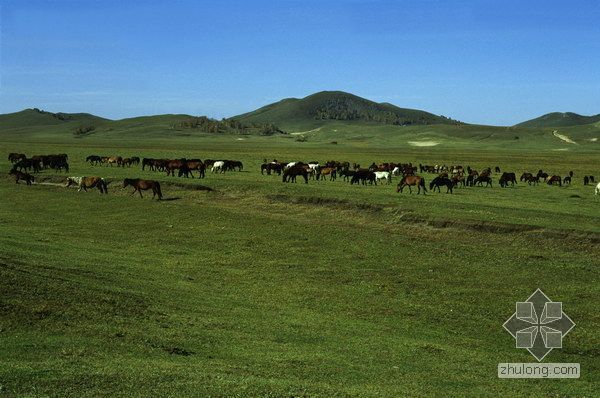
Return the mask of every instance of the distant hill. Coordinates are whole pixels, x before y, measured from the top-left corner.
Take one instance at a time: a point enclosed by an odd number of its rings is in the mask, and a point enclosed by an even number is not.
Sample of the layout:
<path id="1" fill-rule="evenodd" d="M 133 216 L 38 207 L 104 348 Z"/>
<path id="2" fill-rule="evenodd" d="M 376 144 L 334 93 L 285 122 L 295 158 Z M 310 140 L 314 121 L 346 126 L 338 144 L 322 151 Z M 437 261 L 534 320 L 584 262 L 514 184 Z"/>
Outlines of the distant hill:
<path id="1" fill-rule="evenodd" d="M 254 123 L 272 123 L 279 126 L 298 125 L 305 123 L 313 127 L 316 121 L 332 120 L 354 122 L 358 121 L 365 122 L 371 122 L 379 124 L 402 125 L 456 124 L 462 124 L 457 121 L 420 110 L 401 108 L 388 103 L 379 103 L 344 92 L 338 91 L 324 91 L 313 94 L 301 99 L 291 98 L 267 105 L 251 112 L 232 117 L 231 119 Z"/>
<path id="2" fill-rule="evenodd" d="M 209 118 L 205 116 L 194 116 L 183 114 L 167 114 L 135 117 L 118 120 L 112 120 L 85 113 L 53 113 L 33 108 L 13 113 L 0 115 L 0 132 L 38 132 L 42 130 L 48 132 L 70 133 L 77 137 L 83 137 L 92 134 L 119 134 L 126 135 L 153 132 L 160 132 L 170 134 L 185 131 L 188 135 L 194 132 L 216 134 L 269 135 L 285 133 L 275 125 L 268 123 L 260 123 L 244 122 L 228 119 L 218 120 Z"/>
<path id="3" fill-rule="evenodd" d="M 0 128 L 15 128 L 39 126 L 59 125 L 64 124 L 99 124 L 110 120 L 87 113 L 53 113 L 34 108 L 28 109 L 18 112 L 0 115 Z"/>
<path id="4" fill-rule="evenodd" d="M 534 119 L 529 120 L 518 124 L 515 126 L 522 127 L 563 127 L 585 125 L 595 123 L 600 121 L 600 114 L 592 116 L 584 116 L 576 113 L 568 112 L 564 113 L 558 112 L 552 112 L 554 113 L 549 113 Z"/>

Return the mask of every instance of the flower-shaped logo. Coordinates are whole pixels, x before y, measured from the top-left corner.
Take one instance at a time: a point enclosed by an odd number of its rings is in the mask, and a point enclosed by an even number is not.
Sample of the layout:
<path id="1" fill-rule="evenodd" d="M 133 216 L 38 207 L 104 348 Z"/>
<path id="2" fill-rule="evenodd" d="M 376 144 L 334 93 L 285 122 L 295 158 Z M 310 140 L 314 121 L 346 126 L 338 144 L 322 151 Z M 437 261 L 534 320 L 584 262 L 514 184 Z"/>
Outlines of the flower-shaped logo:
<path id="1" fill-rule="evenodd" d="M 555 348 L 562 348 L 562 340 L 576 324 L 562 311 L 562 302 L 554 302 L 550 299 L 538 288 L 525 302 L 516 302 L 516 312 L 505 322 L 503 326 L 515 339 L 517 348 L 526 348 L 538 361 L 542 361 L 545 356 Z"/>

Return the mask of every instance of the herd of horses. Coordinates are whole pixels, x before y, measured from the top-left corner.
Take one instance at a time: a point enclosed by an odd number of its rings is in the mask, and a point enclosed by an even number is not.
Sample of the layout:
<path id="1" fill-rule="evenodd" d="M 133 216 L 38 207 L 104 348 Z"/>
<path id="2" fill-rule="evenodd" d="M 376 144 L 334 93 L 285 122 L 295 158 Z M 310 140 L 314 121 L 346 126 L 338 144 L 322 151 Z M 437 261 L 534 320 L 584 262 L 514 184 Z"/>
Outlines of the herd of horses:
<path id="1" fill-rule="evenodd" d="M 391 184 L 394 177 L 400 178 L 395 191 L 402 193 L 406 187 L 411 194 L 414 186 L 418 194 L 427 192 L 425 178 L 417 173 L 438 174 L 429 182 L 429 190 L 440 192 L 443 186 L 450 195 L 458 187 L 493 187 L 493 175 L 491 166 L 481 171 L 459 165 L 414 165 L 410 163 L 373 163 L 364 169 L 359 164 L 345 161 L 309 162 L 296 161 L 292 162 L 269 161 L 265 159 L 261 165 L 261 174 L 281 176 L 283 182 L 296 182 L 299 176 L 307 184 L 309 180 L 322 181 L 335 181 L 340 178 L 351 185 L 364 185 Z M 243 163 L 237 160 L 189 159 L 185 158 L 173 159 L 91 155 L 86 158 L 86 162 L 94 166 L 105 165 L 125 168 L 141 164 L 142 170 L 165 172 L 167 176 L 190 177 L 195 178 L 194 172 L 198 172 L 198 178 L 205 178 L 207 168 L 213 173 L 224 173 L 228 171 L 243 171 Z M 28 172 L 38 173 L 45 169 L 69 172 L 68 154 L 26 156 L 21 153 L 10 153 L 8 159 L 13 165 L 9 173 L 14 176 L 16 184 L 24 180 L 28 186 L 35 182 L 35 177 Z M 545 184 L 562 186 L 571 184 L 574 174 L 572 170 L 563 178 L 559 175 L 550 175 L 540 169 L 537 173 L 523 172 L 518 181 L 537 186 L 542 180 Z M 76 185 L 79 191 L 96 187 L 101 193 L 108 194 L 108 183 L 104 178 L 97 176 L 80 176 L 78 177 L 67 177 L 66 186 Z M 134 188 L 132 195 L 138 192 L 142 198 L 141 190 L 152 190 L 154 198 L 163 199 L 159 181 L 127 178 L 123 183 L 123 188 L 130 186 Z M 498 182 L 500 187 L 504 188 L 518 184 L 515 172 L 501 172 L 500 167 L 496 166 L 493 173 L 499 173 Z M 583 177 L 584 186 L 595 183 L 594 176 L 588 175 Z M 600 195 L 600 183 L 594 192 Z"/>
<path id="2" fill-rule="evenodd" d="M 441 192 L 440 187 L 446 187 L 446 193 L 453 193 L 454 188 L 459 187 L 476 186 L 493 187 L 492 168 L 488 167 L 480 172 L 468 166 L 465 168 L 460 165 L 426 165 L 420 164 L 416 166 L 411 163 L 372 163 L 368 168 L 361 168 L 360 164 L 343 161 L 328 161 L 322 164 L 316 161 L 308 162 L 297 161 L 287 162 L 275 160 L 269 162 L 265 159 L 261 165 L 261 174 L 271 175 L 276 174 L 282 177 L 282 181 L 295 183 L 299 176 L 307 183 L 312 179 L 316 181 L 335 181 L 339 176 L 352 185 L 356 184 L 361 185 L 382 183 L 391 184 L 392 177 L 396 176 L 400 178 L 397 188 L 397 192 L 402 193 L 406 186 L 412 194 L 412 187 L 417 187 L 417 194 L 427 192 L 424 176 L 415 175 L 417 172 L 438 174 L 429 184 L 429 190 Z M 574 175 L 572 171 L 564 178 L 558 175 L 550 175 L 541 169 L 535 174 L 526 172 L 521 175 L 520 180 L 534 186 L 542 180 L 549 185 L 557 185 L 570 184 Z M 501 173 L 498 179 L 498 184 L 503 188 L 517 184 L 516 174 L 512 172 L 501 172 L 500 167 L 496 166 L 493 173 Z M 594 176 L 583 176 L 584 186 L 594 182 Z"/>

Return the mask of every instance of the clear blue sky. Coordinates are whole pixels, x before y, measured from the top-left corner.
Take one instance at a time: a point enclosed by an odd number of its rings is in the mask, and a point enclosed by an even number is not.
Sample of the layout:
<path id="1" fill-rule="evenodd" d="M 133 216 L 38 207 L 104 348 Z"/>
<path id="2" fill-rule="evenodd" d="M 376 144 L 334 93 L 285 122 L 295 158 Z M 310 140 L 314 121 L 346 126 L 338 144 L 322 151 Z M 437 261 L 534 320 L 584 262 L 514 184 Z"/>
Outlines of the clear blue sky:
<path id="1" fill-rule="evenodd" d="M 511 124 L 552 111 L 572 111 L 584 114 L 600 114 L 600 2 L 596 1 L 345 1 L 125 1 L 26 1 L 0 0 L 0 114 L 35 107 L 56 112 L 88 112 L 112 118 L 162 113 L 185 113 L 222 118 L 244 112 L 286 97 L 302 97 L 321 90 L 343 90 L 377 101 L 425 110 L 473 123 Z"/>

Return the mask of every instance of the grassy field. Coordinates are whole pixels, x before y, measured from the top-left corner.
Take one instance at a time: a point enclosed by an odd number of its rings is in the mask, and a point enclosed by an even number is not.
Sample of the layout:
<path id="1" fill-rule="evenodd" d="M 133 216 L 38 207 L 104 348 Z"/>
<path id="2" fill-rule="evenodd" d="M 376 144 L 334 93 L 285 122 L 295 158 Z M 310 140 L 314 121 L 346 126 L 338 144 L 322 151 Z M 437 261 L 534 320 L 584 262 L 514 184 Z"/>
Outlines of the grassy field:
<path id="1" fill-rule="evenodd" d="M 598 245 L 600 241 L 600 198 L 580 181 L 584 174 L 600 177 L 597 142 L 570 146 L 546 131 L 522 132 L 518 140 L 503 128 L 456 126 L 400 128 L 363 126 L 354 128 L 331 122 L 317 131 L 282 137 L 196 135 L 140 125 L 133 135 L 119 134 L 119 129 L 78 139 L 56 127 L 21 136 L 16 129 L 1 136 L 0 170 L 9 170 L 8 152 L 69 154 L 72 175 L 100 175 L 110 179 L 109 196 L 51 185 L 17 186 L 5 173 L 0 179 L 0 396 L 349 396 L 596 396 L 600 388 Z M 460 164 L 478 169 L 491 166 L 518 173 L 542 169 L 565 176 L 572 169 L 575 183 L 569 187 L 530 186 L 522 184 L 506 189 L 495 187 L 457 189 L 454 194 L 398 195 L 393 185 L 353 186 L 341 181 L 283 185 L 279 177 L 259 174 L 262 158 L 293 160 L 346 160 L 363 164 L 387 161 Z M 498 380 L 497 363 L 535 361 L 527 351 L 514 349 L 514 340 L 501 326 L 514 311 L 514 303 L 525 299 L 538 287 L 558 302 L 578 325 L 545 362 L 581 362 L 582 376 L 579 380 Z M 136 168 L 89 167 L 83 160 L 90 154 L 153 157 L 225 158 L 243 160 L 246 170 L 192 180 L 173 178 Z M 161 180 L 166 201 L 135 198 L 119 182 L 125 177 L 155 178 Z M 577 141 L 593 138 L 596 131 L 574 128 L 568 132 Z M 44 170 L 37 181 L 61 182 L 65 175 Z M 437 146 L 418 147 L 408 141 L 437 141 Z M 213 188 L 214 192 L 194 190 L 198 183 Z M 307 135 L 308 142 L 296 142 L 298 135 Z"/>

